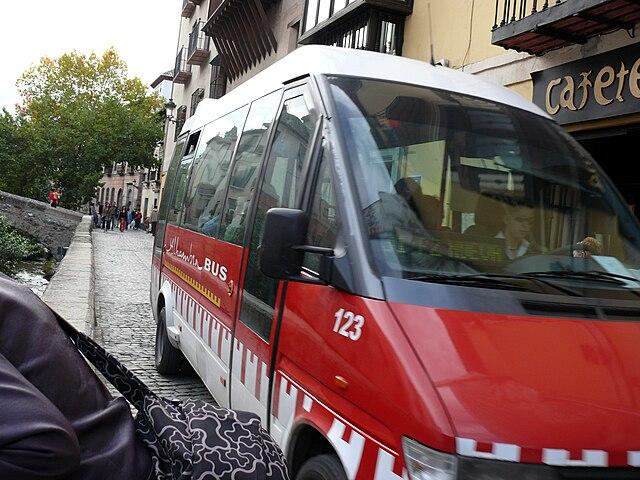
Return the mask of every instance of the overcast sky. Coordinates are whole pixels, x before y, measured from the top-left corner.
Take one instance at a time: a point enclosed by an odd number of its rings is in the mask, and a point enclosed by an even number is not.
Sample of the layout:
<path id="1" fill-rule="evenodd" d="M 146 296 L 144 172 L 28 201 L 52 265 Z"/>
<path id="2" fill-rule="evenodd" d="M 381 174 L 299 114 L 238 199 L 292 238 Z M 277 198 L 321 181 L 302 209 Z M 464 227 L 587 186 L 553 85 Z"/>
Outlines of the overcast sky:
<path id="1" fill-rule="evenodd" d="M 163 72 L 173 68 L 175 58 L 182 0 L 110 0 L 98 2 L 94 0 L 0 0 L 0 109 L 4 107 L 11 111 L 19 100 L 15 85 L 17 78 L 31 65 L 37 63 L 42 56 L 56 57 L 68 51 L 76 50 L 85 53 L 93 51 L 100 53 L 113 45 L 128 64 L 130 75 L 140 77 L 147 85 Z"/>

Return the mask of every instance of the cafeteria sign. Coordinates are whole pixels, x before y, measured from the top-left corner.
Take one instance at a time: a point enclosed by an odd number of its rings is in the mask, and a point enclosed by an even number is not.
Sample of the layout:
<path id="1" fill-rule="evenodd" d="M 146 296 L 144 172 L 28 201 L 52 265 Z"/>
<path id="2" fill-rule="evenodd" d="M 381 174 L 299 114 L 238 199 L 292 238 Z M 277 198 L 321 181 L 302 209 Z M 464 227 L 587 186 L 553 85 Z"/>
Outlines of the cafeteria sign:
<path id="1" fill-rule="evenodd" d="M 545 111 L 561 124 L 567 124 L 640 112 L 640 44 L 635 44 L 630 46 L 565 64 L 532 74 L 534 86 L 534 103 Z"/>

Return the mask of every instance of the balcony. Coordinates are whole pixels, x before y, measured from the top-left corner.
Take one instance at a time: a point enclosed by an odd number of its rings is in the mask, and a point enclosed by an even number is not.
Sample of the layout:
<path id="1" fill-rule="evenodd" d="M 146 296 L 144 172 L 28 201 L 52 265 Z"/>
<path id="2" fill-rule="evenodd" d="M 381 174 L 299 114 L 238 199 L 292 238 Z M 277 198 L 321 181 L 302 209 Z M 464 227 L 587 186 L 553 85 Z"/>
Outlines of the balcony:
<path id="1" fill-rule="evenodd" d="M 636 0 L 496 0 L 496 6 L 492 38 L 492 44 L 505 48 L 537 55 L 541 55 L 555 49 L 577 44 L 584 44 L 589 38 L 619 30 L 626 30 L 632 38 L 635 34 L 635 24 L 640 21 L 640 3 Z"/>
<path id="2" fill-rule="evenodd" d="M 192 16 L 195 11 L 196 7 L 196 3 L 192 0 L 183 0 L 182 13 L 182 17 L 189 18 Z"/>
<path id="3" fill-rule="evenodd" d="M 358 45 L 359 41 L 351 42 L 355 45 L 343 45 L 344 42 L 337 42 L 339 46 L 377 50 L 372 44 L 378 33 L 377 24 L 384 21 L 392 22 L 397 25 L 404 24 L 404 17 L 411 14 L 413 10 L 413 0 L 305 0 L 305 13 L 302 34 L 299 42 L 303 44 L 316 43 L 335 45 L 335 42 L 329 43 L 330 39 L 339 37 L 343 34 L 352 39 L 354 35 L 348 35 L 359 24 L 358 19 L 364 18 L 365 23 L 374 27 L 375 32 L 366 40 L 367 46 Z"/>
<path id="4" fill-rule="evenodd" d="M 187 51 L 183 45 L 176 57 L 173 79 L 174 83 L 183 84 L 187 84 L 190 80 L 192 75 L 191 70 L 191 65 L 186 62 Z"/>
<path id="5" fill-rule="evenodd" d="M 202 28 L 203 22 L 196 22 L 192 31 L 189 36 L 189 42 L 187 58 L 187 63 L 191 65 L 202 65 L 208 61 L 210 53 L 210 39 L 204 33 L 201 28 Z"/>
<path id="6" fill-rule="evenodd" d="M 277 50 L 277 43 L 270 26 L 265 10 L 264 5 L 273 3 L 273 0 L 211 0 L 209 11 L 209 18 L 202 30 L 212 39 L 221 58 L 221 62 L 230 79 L 235 79 L 263 60 Z"/>

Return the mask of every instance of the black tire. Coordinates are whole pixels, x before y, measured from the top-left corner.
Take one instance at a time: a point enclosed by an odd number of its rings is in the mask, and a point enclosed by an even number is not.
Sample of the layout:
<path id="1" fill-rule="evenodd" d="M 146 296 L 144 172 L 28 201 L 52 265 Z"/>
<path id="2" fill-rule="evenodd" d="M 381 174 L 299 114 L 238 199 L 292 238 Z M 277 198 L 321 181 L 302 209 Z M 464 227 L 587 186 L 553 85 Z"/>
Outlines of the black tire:
<path id="1" fill-rule="evenodd" d="M 295 480 L 347 480 L 346 474 L 337 456 L 332 454 L 324 454 L 313 457 L 304 463 L 297 475 Z"/>
<path id="2" fill-rule="evenodd" d="M 175 375 L 180 373 L 182 366 L 185 362 L 185 358 L 180 350 L 175 348 L 170 342 L 166 330 L 166 317 L 165 308 L 160 309 L 156 332 L 155 351 L 155 365 L 158 372 L 164 375 Z"/>

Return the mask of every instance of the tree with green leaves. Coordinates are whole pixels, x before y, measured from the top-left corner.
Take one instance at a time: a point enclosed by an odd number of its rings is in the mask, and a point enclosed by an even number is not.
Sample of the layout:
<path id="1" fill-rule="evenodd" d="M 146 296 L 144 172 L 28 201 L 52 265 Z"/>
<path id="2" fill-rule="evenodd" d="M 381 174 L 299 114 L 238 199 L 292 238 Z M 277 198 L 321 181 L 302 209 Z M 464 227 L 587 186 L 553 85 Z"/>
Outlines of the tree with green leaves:
<path id="1" fill-rule="evenodd" d="M 112 163 L 127 163 L 133 167 L 151 167 L 157 162 L 152 153 L 163 135 L 162 116 L 163 102 L 157 94 L 150 92 L 139 78 L 129 78 L 126 63 L 110 48 L 101 57 L 95 54 L 85 55 L 75 52 L 65 54 L 57 59 L 44 58 L 24 73 L 18 81 L 18 87 L 22 100 L 14 119 L 5 113 L 0 119 L 0 160 L 3 154 L 3 136 L 20 145 L 17 153 L 15 147 L 9 147 L 9 156 L 18 169 L 29 177 L 19 186 L 13 182 L 5 187 L 10 191 L 27 196 L 39 195 L 44 185 L 62 189 L 65 206 L 76 208 L 91 199 L 101 177 L 103 167 L 110 167 Z"/>

